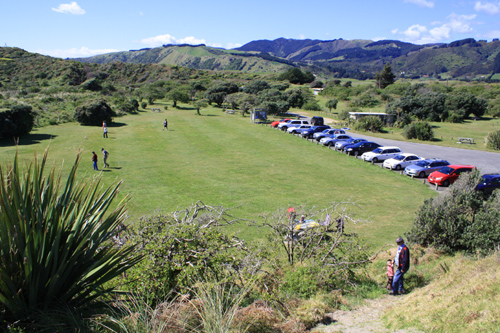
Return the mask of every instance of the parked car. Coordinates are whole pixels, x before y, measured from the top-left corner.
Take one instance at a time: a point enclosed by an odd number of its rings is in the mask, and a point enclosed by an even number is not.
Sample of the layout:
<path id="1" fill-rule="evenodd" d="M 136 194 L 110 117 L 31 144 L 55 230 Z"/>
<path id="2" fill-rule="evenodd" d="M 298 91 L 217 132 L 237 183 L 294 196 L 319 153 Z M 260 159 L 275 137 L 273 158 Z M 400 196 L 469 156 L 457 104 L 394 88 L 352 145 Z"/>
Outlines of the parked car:
<path id="1" fill-rule="evenodd" d="M 343 151 L 348 154 L 356 156 L 361 155 L 366 152 L 370 152 L 379 147 L 381 147 L 382 146 L 374 142 L 368 141 L 363 141 L 352 145 L 348 145 L 344 146 Z"/>
<path id="2" fill-rule="evenodd" d="M 403 153 L 403 154 L 396 155 L 395 157 L 387 159 L 383 162 L 383 167 L 388 169 L 395 170 L 401 170 L 405 168 L 405 167 L 416 163 L 421 160 L 425 160 L 422 158 L 414 154 L 407 153 Z"/>
<path id="3" fill-rule="evenodd" d="M 331 128 L 332 129 L 325 130 L 321 132 L 313 134 L 313 139 L 317 140 L 315 141 L 320 141 L 321 138 L 338 134 L 345 134 L 345 132 L 344 130 Z"/>
<path id="4" fill-rule="evenodd" d="M 289 127 L 287 130 L 288 133 L 295 134 L 300 134 L 304 131 L 306 131 L 310 129 L 311 127 L 311 125 L 301 125 L 298 127 Z"/>
<path id="5" fill-rule="evenodd" d="M 450 164 L 448 161 L 440 159 L 427 159 L 419 161 L 417 163 L 407 166 L 404 171 L 404 174 L 415 177 L 423 178 L 427 177 L 430 173 Z"/>
<path id="6" fill-rule="evenodd" d="M 293 127 L 298 127 L 301 125 L 310 125 L 309 121 L 305 120 L 291 120 L 286 122 L 278 124 L 278 128 L 282 130 L 282 131 L 286 131 L 288 128 Z"/>
<path id="7" fill-rule="evenodd" d="M 377 148 L 370 152 L 362 153 L 361 157 L 364 161 L 376 163 L 381 162 L 385 160 L 396 156 L 402 153 L 401 149 L 398 147 L 386 146 L 388 147 L 381 147 Z"/>
<path id="8" fill-rule="evenodd" d="M 322 132 L 326 130 L 332 128 L 328 125 L 323 125 L 319 126 L 313 126 L 309 128 L 310 129 L 306 131 L 302 131 L 301 135 L 302 137 L 311 139 L 315 133 Z"/>
<path id="9" fill-rule="evenodd" d="M 292 120 L 288 118 L 284 118 L 278 121 L 275 121 L 271 122 L 271 127 L 275 128 L 281 123 Z"/>
<path id="10" fill-rule="evenodd" d="M 320 140 L 320 143 L 324 145 L 325 146 L 330 146 L 328 147 L 334 146 L 336 142 L 341 141 L 346 141 L 353 138 L 351 136 L 344 134 L 338 134 L 332 137 L 325 137 Z"/>
<path id="11" fill-rule="evenodd" d="M 495 189 L 500 189 L 500 174 L 486 174 L 482 175 L 481 181 L 475 188 L 475 190 L 484 192 L 484 193 L 488 194 L 492 193 Z"/>
<path id="12" fill-rule="evenodd" d="M 475 169 L 475 167 L 471 165 L 449 165 L 431 173 L 428 177 L 428 182 L 434 184 L 441 186 L 448 186 L 454 182 L 461 174 L 465 172 L 469 172 Z"/>
<path id="13" fill-rule="evenodd" d="M 320 126 L 324 125 L 324 118 L 319 116 L 315 116 L 311 118 L 310 123 L 314 126 Z"/>
<path id="14" fill-rule="evenodd" d="M 342 151 L 344 147 L 344 146 L 353 144 L 364 141 L 368 141 L 367 140 L 360 138 L 352 138 L 352 139 L 345 141 L 340 141 L 335 144 L 335 149 L 339 151 Z"/>

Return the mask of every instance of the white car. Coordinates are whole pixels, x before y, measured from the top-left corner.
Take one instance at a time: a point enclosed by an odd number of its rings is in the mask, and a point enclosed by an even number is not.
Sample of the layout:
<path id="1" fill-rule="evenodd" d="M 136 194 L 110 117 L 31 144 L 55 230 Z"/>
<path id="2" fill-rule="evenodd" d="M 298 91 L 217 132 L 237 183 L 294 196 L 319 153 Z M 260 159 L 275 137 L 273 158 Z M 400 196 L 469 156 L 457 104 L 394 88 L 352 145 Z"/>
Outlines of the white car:
<path id="1" fill-rule="evenodd" d="M 348 135 L 344 134 L 338 134 L 332 137 L 325 137 L 321 139 L 320 140 L 319 142 L 325 146 L 330 146 L 328 147 L 334 146 L 336 142 L 341 141 L 346 141 L 352 139 L 352 137 Z"/>
<path id="2" fill-rule="evenodd" d="M 289 127 L 287 130 L 287 132 L 293 134 L 298 134 L 296 133 L 302 132 L 302 130 L 311 128 L 313 126 L 309 125 L 301 125 L 298 127 Z"/>
<path id="3" fill-rule="evenodd" d="M 280 123 L 277 128 L 283 130 L 281 131 L 286 131 L 288 128 L 293 127 L 298 127 L 302 125 L 310 125 L 309 121 L 305 120 L 291 120 L 284 123 Z"/>
<path id="4" fill-rule="evenodd" d="M 379 147 L 370 152 L 362 153 L 361 157 L 364 161 L 376 163 L 381 162 L 387 159 L 392 158 L 402 153 L 401 149 L 398 147 L 393 147 L 390 146 L 386 147 Z"/>
<path id="5" fill-rule="evenodd" d="M 389 159 L 386 159 L 383 163 L 383 167 L 388 169 L 395 170 L 401 170 L 405 168 L 405 167 L 416 163 L 424 159 L 414 154 L 407 153 L 403 153 Z"/>

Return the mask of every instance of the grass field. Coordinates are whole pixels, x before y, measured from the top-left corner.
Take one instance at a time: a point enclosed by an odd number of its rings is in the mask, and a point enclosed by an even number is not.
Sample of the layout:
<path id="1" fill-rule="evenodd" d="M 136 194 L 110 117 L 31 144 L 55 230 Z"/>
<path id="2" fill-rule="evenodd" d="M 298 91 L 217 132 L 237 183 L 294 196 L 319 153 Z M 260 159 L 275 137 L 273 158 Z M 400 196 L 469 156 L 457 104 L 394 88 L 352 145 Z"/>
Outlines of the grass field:
<path id="1" fill-rule="evenodd" d="M 435 195 L 433 191 L 419 182 L 382 169 L 266 126 L 251 124 L 249 118 L 238 115 L 227 115 L 218 109 L 201 110 L 202 116 L 195 115 L 195 111 L 186 107 L 155 113 L 145 110 L 136 114 L 115 119 L 116 123 L 109 127 L 109 139 L 102 139 L 102 128 L 82 126 L 75 123 L 39 128 L 20 141 L 18 149 L 20 158 L 28 163 L 36 152 L 39 156 L 50 145 L 49 160 L 59 167 L 64 160 L 64 170 L 68 171 L 78 151 L 82 150 L 83 158 L 79 170 L 80 177 L 98 174 L 92 170 L 91 153 L 94 149 L 98 155 L 100 169 L 102 165 L 101 147 L 108 150 L 110 168 L 102 172 L 104 185 L 122 179 L 121 196 L 131 194 L 129 223 L 134 223 L 142 216 L 158 212 L 168 212 L 201 200 L 207 204 L 236 207 L 232 214 L 241 218 L 258 219 L 259 214 L 295 205 L 315 206 L 321 208 L 335 201 L 350 201 L 358 203 L 351 211 L 356 218 L 371 221 L 356 225 L 355 229 L 374 246 L 391 243 L 408 229 L 414 214 L 425 198 Z M 0 141 L 0 164 L 4 166 L 12 162 L 16 148 L 10 140 Z M 250 239 L 262 237 L 261 231 L 241 224 L 242 237 Z M 164 118 L 169 119 L 169 131 L 161 131 Z M 163 107 L 160 103 L 151 107 Z"/>

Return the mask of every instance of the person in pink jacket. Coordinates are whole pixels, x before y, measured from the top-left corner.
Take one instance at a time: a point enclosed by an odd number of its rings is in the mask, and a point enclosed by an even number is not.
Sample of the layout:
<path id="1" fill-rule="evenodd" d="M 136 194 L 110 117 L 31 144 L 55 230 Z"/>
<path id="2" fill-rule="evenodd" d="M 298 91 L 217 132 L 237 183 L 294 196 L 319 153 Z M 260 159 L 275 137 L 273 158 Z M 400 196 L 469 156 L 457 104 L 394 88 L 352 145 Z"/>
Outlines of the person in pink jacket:
<path id="1" fill-rule="evenodd" d="M 394 270 L 393 263 L 391 259 L 388 259 L 387 262 L 387 284 L 386 286 L 387 290 L 392 291 L 392 287 L 394 274 Z"/>

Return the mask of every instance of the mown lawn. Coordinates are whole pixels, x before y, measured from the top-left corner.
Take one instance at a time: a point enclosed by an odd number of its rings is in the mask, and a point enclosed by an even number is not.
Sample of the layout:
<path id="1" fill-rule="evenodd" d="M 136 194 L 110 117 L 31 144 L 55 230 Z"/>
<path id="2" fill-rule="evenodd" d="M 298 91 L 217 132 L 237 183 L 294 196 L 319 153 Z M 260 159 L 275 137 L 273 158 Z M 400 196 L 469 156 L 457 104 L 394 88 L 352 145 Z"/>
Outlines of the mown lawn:
<path id="1" fill-rule="evenodd" d="M 129 223 L 134 223 L 142 216 L 159 212 L 168 212 L 201 200 L 207 204 L 234 207 L 233 215 L 253 220 L 258 219 L 259 214 L 295 205 L 324 207 L 335 201 L 349 201 L 357 204 L 350 209 L 355 218 L 365 220 L 355 226 L 354 230 L 366 238 L 374 247 L 389 243 L 407 230 L 417 209 L 425 199 L 436 194 L 419 182 L 382 169 L 266 126 L 251 124 L 249 117 L 225 114 L 218 109 L 201 110 L 202 116 L 197 116 L 193 109 L 170 109 L 155 114 L 148 110 L 116 119 L 116 124 L 109 127 L 109 139 L 103 139 L 101 127 L 87 127 L 73 123 L 36 129 L 27 137 L 20 140 L 18 149 L 20 158 L 27 163 L 36 152 L 39 156 L 50 145 L 49 159 L 59 167 L 64 160 L 63 170 L 68 170 L 80 149 L 83 157 L 79 171 L 81 176 L 95 175 L 91 163 L 91 151 L 98 153 L 100 169 L 102 165 L 101 147 L 108 150 L 110 168 L 102 172 L 103 183 L 108 184 L 122 179 L 121 195 L 130 194 Z M 13 160 L 16 148 L 10 140 L 0 141 L 0 164 L 4 166 Z M 261 230 L 241 224 L 239 228 L 245 238 L 252 239 L 262 237 Z M 164 118 L 169 119 L 169 131 L 161 131 Z"/>

